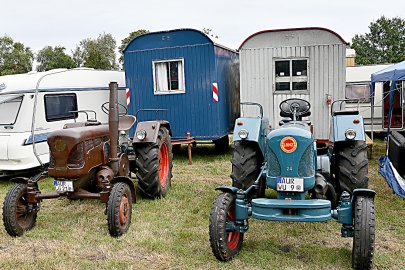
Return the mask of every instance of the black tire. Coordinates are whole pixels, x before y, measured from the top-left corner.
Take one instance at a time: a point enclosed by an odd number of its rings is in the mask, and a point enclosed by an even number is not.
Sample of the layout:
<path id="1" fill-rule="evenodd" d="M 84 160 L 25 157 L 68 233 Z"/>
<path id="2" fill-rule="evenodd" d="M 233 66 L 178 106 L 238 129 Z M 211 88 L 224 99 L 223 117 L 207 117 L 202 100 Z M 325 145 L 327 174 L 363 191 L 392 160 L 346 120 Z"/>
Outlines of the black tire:
<path id="1" fill-rule="evenodd" d="M 228 261 L 238 254 L 242 247 L 244 234 L 237 232 L 226 232 L 226 222 L 235 218 L 235 212 L 234 208 L 236 195 L 235 194 L 227 193 L 221 193 L 216 199 L 211 208 L 210 217 L 209 229 L 210 241 L 211 248 L 214 255 L 218 260 L 223 261 Z"/>
<path id="2" fill-rule="evenodd" d="M 252 185 L 259 175 L 260 171 L 260 167 L 263 160 L 261 153 L 259 152 L 257 143 L 248 141 L 236 141 L 233 146 L 233 152 L 231 161 L 232 165 L 232 171 L 231 175 L 232 181 L 232 186 L 245 190 Z M 259 197 L 263 197 L 266 187 L 266 181 L 263 177 L 260 182 L 259 189 L 256 196 Z"/>
<path id="3" fill-rule="evenodd" d="M 375 215 L 374 202 L 373 198 L 360 196 L 357 196 L 354 207 L 354 235 L 353 239 L 352 260 L 352 265 L 353 269 L 371 269 L 373 262 L 374 249 L 375 237 Z"/>
<path id="4" fill-rule="evenodd" d="M 132 209 L 132 197 L 131 190 L 128 184 L 121 182 L 117 182 L 113 187 L 111 192 L 109 198 L 107 205 L 107 215 L 108 227 L 110 235 L 114 237 L 118 237 L 127 232 L 128 229 L 131 223 Z"/>
<path id="5" fill-rule="evenodd" d="M 160 127 L 156 143 L 149 143 L 142 145 L 138 145 L 135 147 L 136 157 L 136 175 L 139 181 L 139 185 L 138 186 L 141 193 L 146 197 L 153 198 L 160 198 L 165 196 L 171 184 L 172 172 L 172 160 L 173 156 L 172 152 L 171 137 L 166 127 Z"/>
<path id="6" fill-rule="evenodd" d="M 352 193 L 354 189 L 359 188 L 368 188 L 368 167 L 367 150 L 367 146 L 365 142 L 361 141 L 354 141 L 343 145 L 338 148 L 338 152 L 336 153 L 337 171 L 336 175 L 337 177 L 339 188 L 339 197 L 342 192 L 345 191 Z"/>
<path id="7" fill-rule="evenodd" d="M 6 230 L 8 234 L 14 237 L 18 236 L 22 236 L 25 231 L 32 229 L 35 225 L 37 216 L 37 212 L 28 212 L 28 204 L 26 199 L 27 185 L 19 183 L 14 185 L 13 185 L 6 195 L 3 205 L 3 222 Z"/>
<path id="8" fill-rule="evenodd" d="M 219 154 L 223 154 L 227 152 L 229 149 L 229 136 L 227 135 L 217 140 L 213 141 L 215 146 L 215 152 Z"/>

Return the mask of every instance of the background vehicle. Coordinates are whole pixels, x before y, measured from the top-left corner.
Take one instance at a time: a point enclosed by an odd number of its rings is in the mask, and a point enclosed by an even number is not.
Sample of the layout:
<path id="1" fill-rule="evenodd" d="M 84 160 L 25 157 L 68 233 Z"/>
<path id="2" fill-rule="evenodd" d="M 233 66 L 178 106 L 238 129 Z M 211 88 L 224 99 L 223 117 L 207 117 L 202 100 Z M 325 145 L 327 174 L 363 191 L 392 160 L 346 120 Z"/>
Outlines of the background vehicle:
<path id="1" fill-rule="evenodd" d="M 108 100 L 109 92 L 107 84 L 111 81 L 116 81 L 120 85 L 118 95 L 120 103 L 125 104 L 125 79 L 124 72 L 114 71 L 104 71 L 84 68 L 69 69 L 56 69 L 45 72 L 32 72 L 25 74 L 0 76 L 0 177 L 19 175 L 29 175 L 33 170 L 37 170 L 41 165 L 49 163 L 49 149 L 46 141 L 50 132 L 63 128 L 65 124 L 79 121 L 86 121 L 86 114 L 76 112 L 80 110 L 87 110 L 90 117 L 104 123 L 108 121 L 107 116 L 101 112 L 100 104 Z"/>

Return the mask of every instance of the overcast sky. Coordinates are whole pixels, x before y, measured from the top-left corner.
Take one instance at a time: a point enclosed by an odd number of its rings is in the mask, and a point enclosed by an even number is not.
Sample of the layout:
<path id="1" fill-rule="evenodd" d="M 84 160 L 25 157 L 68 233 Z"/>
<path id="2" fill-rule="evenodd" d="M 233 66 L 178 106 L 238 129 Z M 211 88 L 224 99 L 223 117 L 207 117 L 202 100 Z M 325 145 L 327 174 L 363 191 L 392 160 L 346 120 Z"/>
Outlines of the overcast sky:
<path id="1" fill-rule="evenodd" d="M 113 1 L 101 0 L 0 0 L 0 36 L 7 35 L 31 48 L 35 52 L 48 45 L 54 46 L 59 45 L 66 47 L 68 54 L 84 38 L 95 38 L 102 33 L 111 33 L 117 41 L 117 45 L 132 31 L 140 29 L 155 31 L 183 28 L 194 28 L 200 30 L 204 28 L 210 28 L 220 39 L 234 48 L 238 48 L 244 39 L 255 32 L 268 29 L 315 26 L 328 28 L 336 32 L 349 42 L 355 34 L 362 34 L 368 31 L 369 24 L 383 15 L 389 17 L 399 16 L 405 19 L 405 6 L 403 0 L 368 1 L 362 0 L 337 0 L 333 1 L 323 0 L 311 0 L 291 1 L 285 0 L 273 1 L 269 0 L 247 1 L 236 0 L 232 1 L 211 0 L 199 1 L 173 0 L 159 1 L 155 0 L 141 1 L 117 0 Z"/>

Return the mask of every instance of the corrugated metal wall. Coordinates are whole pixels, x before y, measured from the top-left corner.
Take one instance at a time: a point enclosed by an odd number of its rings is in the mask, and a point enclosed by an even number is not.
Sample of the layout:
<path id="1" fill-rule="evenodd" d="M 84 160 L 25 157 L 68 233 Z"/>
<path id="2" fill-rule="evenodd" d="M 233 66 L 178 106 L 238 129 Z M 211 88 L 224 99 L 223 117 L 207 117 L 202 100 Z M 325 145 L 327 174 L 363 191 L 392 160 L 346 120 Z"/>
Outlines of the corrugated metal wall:
<path id="1" fill-rule="evenodd" d="M 241 87 L 241 102 L 251 101 L 260 103 L 263 107 L 265 116 L 269 118 L 270 123 L 274 128 L 279 126 L 279 122 L 281 118 L 279 115 L 279 105 L 281 101 L 290 98 L 301 98 L 309 101 L 312 106 L 310 119 L 314 125 L 315 138 L 320 139 L 329 139 L 329 131 L 330 109 L 326 103 L 327 95 L 331 95 L 333 100 L 344 98 L 345 70 L 345 44 L 334 44 L 332 45 L 321 45 L 271 48 L 266 48 L 264 44 L 262 48 L 241 48 L 240 53 Z M 293 58 L 295 57 L 300 58 L 308 58 L 308 82 L 309 94 L 274 94 L 274 58 Z M 244 110 L 248 113 L 254 113 L 250 110 Z"/>

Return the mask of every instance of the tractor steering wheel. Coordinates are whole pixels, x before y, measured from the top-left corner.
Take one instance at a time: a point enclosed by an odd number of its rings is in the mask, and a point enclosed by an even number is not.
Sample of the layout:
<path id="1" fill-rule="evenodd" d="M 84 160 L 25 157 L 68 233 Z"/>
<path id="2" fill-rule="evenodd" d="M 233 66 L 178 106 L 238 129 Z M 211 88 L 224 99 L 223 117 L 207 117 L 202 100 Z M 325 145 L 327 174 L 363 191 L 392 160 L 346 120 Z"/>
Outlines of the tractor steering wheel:
<path id="1" fill-rule="evenodd" d="M 101 105 L 101 109 L 105 114 L 109 115 L 109 102 L 106 102 Z M 120 117 L 127 115 L 128 111 L 128 109 L 123 105 L 119 103 L 117 103 L 118 105 L 119 106 L 124 109 L 124 112 L 119 112 L 118 115 Z"/>
<path id="2" fill-rule="evenodd" d="M 305 116 L 309 116 L 311 106 L 309 102 L 305 100 L 296 98 L 291 98 L 293 99 L 288 99 L 281 102 L 279 106 L 281 111 L 281 116 L 290 117 L 292 117 L 294 114 L 299 117 Z"/>

